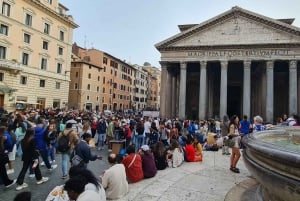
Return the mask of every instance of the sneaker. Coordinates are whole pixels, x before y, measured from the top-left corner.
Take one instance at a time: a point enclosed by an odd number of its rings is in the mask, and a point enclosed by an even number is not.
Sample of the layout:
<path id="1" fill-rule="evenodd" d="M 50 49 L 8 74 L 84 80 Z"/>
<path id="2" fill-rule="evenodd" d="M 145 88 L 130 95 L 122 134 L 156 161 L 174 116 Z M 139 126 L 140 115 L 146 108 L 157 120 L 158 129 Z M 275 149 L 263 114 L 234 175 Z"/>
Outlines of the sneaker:
<path id="1" fill-rule="evenodd" d="M 4 186 L 7 188 L 8 188 L 15 184 L 16 183 L 16 179 L 14 180 L 13 180 L 11 184 Z"/>
<path id="2" fill-rule="evenodd" d="M 35 174 L 29 174 L 29 178 L 34 178 L 35 176 Z"/>
<path id="3" fill-rule="evenodd" d="M 50 169 L 47 170 L 51 171 L 57 168 L 57 165 L 55 164 L 53 165 L 52 165 Z"/>
<path id="4" fill-rule="evenodd" d="M 7 174 L 13 174 L 14 173 L 14 169 L 8 169 L 7 172 Z"/>
<path id="5" fill-rule="evenodd" d="M 232 154 L 228 152 L 227 154 L 226 152 L 226 155 L 230 155 Z"/>
<path id="6" fill-rule="evenodd" d="M 53 160 L 52 163 L 55 163 L 57 161 Z"/>
<path id="7" fill-rule="evenodd" d="M 69 176 L 65 175 L 60 178 L 62 179 L 67 179 L 67 177 Z"/>
<path id="8" fill-rule="evenodd" d="M 40 165 L 41 166 L 45 166 L 45 162 L 41 162 Z"/>
<path id="9" fill-rule="evenodd" d="M 47 177 L 41 177 L 43 178 L 35 183 L 38 184 L 38 185 L 44 183 L 48 181 L 50 179 Z"/>
<path id="10" fill-rule="evenodd" d="M 28 187 L 28 184 L 24 183 L 22 184 L 17 186 L 16 189 L 18 191 Z"/>

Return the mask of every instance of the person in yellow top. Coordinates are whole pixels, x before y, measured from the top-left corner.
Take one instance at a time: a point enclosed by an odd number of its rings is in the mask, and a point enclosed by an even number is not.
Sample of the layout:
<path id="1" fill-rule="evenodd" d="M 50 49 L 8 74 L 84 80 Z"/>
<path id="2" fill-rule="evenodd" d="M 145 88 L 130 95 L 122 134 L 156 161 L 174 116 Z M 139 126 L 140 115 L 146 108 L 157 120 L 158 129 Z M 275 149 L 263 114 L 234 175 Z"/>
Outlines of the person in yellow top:
<path id="1" fill-rule="evenodd" d="M 198 140 L 197 136 L 194 136 L 193 147 L 194 145 L 195 153 L 195 161 L 194 159 L 195 163 L 197 161 L 202 161 L 203 159 L 202 157 L 203 149 L 201 144 Z"/>

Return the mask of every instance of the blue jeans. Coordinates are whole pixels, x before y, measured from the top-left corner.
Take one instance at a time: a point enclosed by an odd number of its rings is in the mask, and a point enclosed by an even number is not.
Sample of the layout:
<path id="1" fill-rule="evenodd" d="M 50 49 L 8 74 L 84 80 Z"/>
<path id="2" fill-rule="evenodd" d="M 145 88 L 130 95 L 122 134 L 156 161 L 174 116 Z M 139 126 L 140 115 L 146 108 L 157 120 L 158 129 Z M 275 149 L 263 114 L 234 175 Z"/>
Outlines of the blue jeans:
<path id="1" fill-rule="evenodd" d="M 114 138 L 115 140 L 119 140 L 120 136 L 119 138 L 119 132 L 115 132 L 114 134 Z"/>
<path id="2" fill-rule="evenodd" d="M 48 149 L 48 156 L 50 156 L 51 161 L 55 160 L 55 145 L 53 144 L 54 145 L 50 145 L 50 147 Z"/>
<path id="3" fill-rule="evenodd" d="M 64 152 L 66 153 L 61 153 L 62 159 L 62 170 L 63 176 L 67 176 L 68 174 L 68 165 L 70 158 L 70 153 L 68 152 Z"/>
<path id="4" fill-rule="evenodd" d="M 101 148 L 104 146 L 105 136 L 107 134 L 104 133 L 102 133 L 98 135 L 98 140 L 97 144 L 98 142 L 98 147 Z"/>
<path id="5" fill-rule="evenodd" d="M 51 168 L 51 164 L 49 163 L 48 154 L 48 150 L 39 150 L 40 155 L 42 158 L 47 168 L 50 169 Z"/>
<path id="6" fill-rule="evenodd" d="M 19 157 L 22 156 L 22 152 L 21 141 L 24 137 L 25 136 L 19 136 L 17 139 L 16 146 L 17 144 L 17 151 L 16 155 Z"/>
<path id="7" fill-rule="evenodd" d="M 144 137 L 143 135 L 136 135 L 135 140 L 136 138 L 136 140 L 135 146 L 136 144 L 135 148 L 136 153 L 137 152 L 139 148 L 143 145 Z"/>
<path id="8" fill-rule="evenodd" d="M 150 137 L 150 133 L 145 133 L 144 144 L 148 145 L 149 143 Z"/>

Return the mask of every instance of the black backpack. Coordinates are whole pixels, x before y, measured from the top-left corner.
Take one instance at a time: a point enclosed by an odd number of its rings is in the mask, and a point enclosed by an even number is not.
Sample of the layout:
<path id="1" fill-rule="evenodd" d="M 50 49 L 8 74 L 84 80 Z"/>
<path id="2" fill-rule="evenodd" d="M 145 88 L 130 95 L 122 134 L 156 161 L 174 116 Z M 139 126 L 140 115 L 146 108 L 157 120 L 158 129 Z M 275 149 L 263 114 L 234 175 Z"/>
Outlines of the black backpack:
<path id="1" fill-rule="evenodd" d="M 71 129 L 67 135 L 63 135 L 62 133 L 62 135 L 59 139 L 58 141 L 58 145 L 57 149 L 59 152 L 63 152 L 63 153 L 68 151 L 70 149 L 69 142 L 69 135 L 72 131 Z"/>

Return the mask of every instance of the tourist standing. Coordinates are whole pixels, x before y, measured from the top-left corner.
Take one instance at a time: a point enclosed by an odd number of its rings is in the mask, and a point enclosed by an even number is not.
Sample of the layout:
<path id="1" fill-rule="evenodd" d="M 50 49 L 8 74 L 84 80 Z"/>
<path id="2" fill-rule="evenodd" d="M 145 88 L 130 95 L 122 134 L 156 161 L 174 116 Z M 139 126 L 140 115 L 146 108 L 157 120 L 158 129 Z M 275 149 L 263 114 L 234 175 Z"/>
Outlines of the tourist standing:
<path id="1" fill-rule="evenodd" d="M 230 160 L 230 170 L 236 173 L 240 173 L 239 169 L 236 166 L 240 157 L 240 147 L 239 142 L 240 144 L 239 124 L 239 119 L 237 115 L 233 115 L 230 121 L 229 127 L 229 131 L 228 136 L 229 138 L 234 140 L 234 144 L 232 148 L 232 152 Z"/>
<path id="2" fill-rule="evenodd" d="M 24 183 L 24 178 L 26 173 L 29 167 L 30 168 L 31 167 L 34 172 L 36 180 L 37 180 L 36 184 L 40 184 L 44 183 L 48 181 L 48 177 L 42 177 L 42 175 L 39 166 L 39 154 L 37 150 L 36 149 L 35 130 L 34 128 L 31 128 L 27 129 L 26 133 L 22 141 L 21 140 L 21 145 L 23 154 L 22 156 L 23 166 L 17 180 L 17 185 L 16 190 L 21 190 L 29 186 L 27 185 L 29 184 Z"/>

